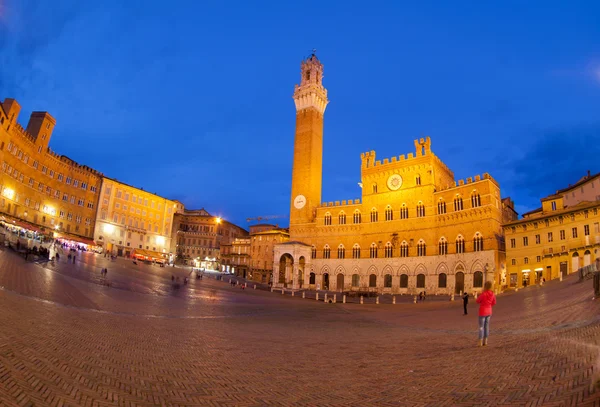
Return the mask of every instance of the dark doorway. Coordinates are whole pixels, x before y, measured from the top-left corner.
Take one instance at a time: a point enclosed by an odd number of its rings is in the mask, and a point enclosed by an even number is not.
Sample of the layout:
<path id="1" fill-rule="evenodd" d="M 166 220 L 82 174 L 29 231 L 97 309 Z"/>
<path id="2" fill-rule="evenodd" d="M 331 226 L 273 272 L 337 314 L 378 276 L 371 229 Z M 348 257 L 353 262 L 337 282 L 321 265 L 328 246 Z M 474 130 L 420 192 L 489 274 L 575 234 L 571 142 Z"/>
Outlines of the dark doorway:
<path id="1" fill-rule="evenodd" d="M 464 273 L 462 272 L 457 272 L 455 275 L 455 294 L 460 294 L 460 292 L 464 292 Z"/>
<path id="2" fill-rule="evenodd" d="M 344 274 L 340 273 L 337 276 L 337 285 L 336 287 L 337 291 L 343 291 L 344 285 Z"/>

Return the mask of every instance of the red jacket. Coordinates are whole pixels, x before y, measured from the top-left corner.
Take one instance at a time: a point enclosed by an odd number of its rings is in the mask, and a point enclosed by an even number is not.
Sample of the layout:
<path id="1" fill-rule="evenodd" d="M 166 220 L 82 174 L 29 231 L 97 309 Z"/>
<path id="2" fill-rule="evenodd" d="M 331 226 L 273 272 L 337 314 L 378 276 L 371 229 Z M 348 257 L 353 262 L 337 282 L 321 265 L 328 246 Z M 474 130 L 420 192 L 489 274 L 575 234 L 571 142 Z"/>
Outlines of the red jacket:
<path id="1" fill-rule="evenodd" d="M 496 299 L 494 293 L 490 290 L 488 290 L 483 292 L 479 297 L 478 295 L 476 302 L 480 304 L 479 311 L 479 316 L 485 316 L 492 315 L 492 308 L 496 303 Z"/>

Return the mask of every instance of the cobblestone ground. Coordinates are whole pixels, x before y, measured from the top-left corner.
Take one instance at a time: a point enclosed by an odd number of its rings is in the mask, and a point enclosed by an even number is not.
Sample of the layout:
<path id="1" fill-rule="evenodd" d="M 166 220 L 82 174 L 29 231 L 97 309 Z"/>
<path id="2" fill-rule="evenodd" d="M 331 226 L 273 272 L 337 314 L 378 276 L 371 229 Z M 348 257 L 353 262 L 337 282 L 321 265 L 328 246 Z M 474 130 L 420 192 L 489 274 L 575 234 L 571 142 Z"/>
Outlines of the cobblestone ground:
<path id="1" fill-rule="evenodd" d="M 114 262 L 93 254 L 81 254 L 74 265 L 66 262 L 39 264 L 28 262 L 7 250 L 0 253 L 0 404 L 28 406 L 63 405 L 109 406 L 162 405 L 193 406 L 600 406 L 600 389 L 592 384 L 600 378 L 600 301 L 592 301 L 591 283 L 577 283 L 574 277 L 500 296 L 492 318 L 490 345 L 477 348 L 476 305 L 471 301 L 469 316 L 462 316 L 462 303 L 435 297 L 425 303 L 413 304 L 407 297 L 396 304 L 331 304 L 258 290 L 242 289 L 214 279 L 193 280 L 178 290 L 171 288 L 171 273 L 183 278 L 189 270 L 130 264 L 122 259 Z M 110 268 L 106 280 L 98 273 L 101 267 Z"/>

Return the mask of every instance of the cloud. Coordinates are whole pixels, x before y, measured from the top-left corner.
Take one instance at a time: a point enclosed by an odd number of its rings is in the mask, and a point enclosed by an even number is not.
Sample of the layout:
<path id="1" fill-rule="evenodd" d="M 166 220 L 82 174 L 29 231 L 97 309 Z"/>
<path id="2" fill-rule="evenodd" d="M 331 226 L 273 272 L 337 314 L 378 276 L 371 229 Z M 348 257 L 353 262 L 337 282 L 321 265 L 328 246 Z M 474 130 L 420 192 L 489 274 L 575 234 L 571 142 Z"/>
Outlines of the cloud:
<path id="1" fill-rule="evenodd" d="M 543 130 L 536 134 L 531 135 L 526 138 L 534 141 L 529 144 L 515 142 L 506 145 L 493 161 L 493 174 L 500 174 L 498 178 L 504 194 L 509 193 L 518 205 L 531 209 L 539 206 L 539 199 L 577 182 L 589 169 L 593 174 L 600 171 L 597 158 L 600 154 L 600 122 L 596 124 Z"/>

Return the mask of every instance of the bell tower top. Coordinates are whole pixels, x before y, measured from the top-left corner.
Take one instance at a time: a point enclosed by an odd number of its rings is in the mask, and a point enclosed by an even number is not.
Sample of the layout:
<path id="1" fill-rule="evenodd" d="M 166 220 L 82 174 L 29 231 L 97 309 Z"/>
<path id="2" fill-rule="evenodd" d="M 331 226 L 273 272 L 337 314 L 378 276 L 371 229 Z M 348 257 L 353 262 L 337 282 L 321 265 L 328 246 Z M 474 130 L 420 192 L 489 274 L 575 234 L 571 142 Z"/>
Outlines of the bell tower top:
<path id="1" fill-rule="evenodd" d="M 315 109 L 323 116 L 327 103 L 327 90 L 322 86 L 323 74 L 323 65 L 315 54 L 316 50 L 313 50 L 312 55 L 301 62 L 301 78 L 300 85 L 295 85 L 294 98 L 297 112 L 310 108 Z"/>

